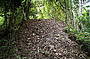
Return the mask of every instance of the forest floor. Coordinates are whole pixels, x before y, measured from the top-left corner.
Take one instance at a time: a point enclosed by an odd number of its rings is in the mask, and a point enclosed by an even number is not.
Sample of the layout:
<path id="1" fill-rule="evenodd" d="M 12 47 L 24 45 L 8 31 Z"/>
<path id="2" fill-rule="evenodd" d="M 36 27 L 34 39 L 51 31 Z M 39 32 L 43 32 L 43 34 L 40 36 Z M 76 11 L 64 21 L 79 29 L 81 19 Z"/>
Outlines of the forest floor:
<path id="1" fill-rule="evenodd" d="M 81 51 L 80 47 L 76 42 L 71 40 L 68 37 L 68 33 L 67 35 L 64 31 L 64 27 L 67 26 L 63 23 L 65 22 L 61 22 L 54 20 L 42 19 L 44 20 L 40 19 L 34 19 L 32 20 L 28 20 L 23 23 L 19 30 L 16 34 L 16 39 L 13 44 L 14 44 L 13 48 L 15 49 L 12 51 L 15 51 L 13 55 L 14 56 L 10 56 L 7 58 L 5 59 L 87 59 L 87 56 L 82 52 L 84 51 Z"/>

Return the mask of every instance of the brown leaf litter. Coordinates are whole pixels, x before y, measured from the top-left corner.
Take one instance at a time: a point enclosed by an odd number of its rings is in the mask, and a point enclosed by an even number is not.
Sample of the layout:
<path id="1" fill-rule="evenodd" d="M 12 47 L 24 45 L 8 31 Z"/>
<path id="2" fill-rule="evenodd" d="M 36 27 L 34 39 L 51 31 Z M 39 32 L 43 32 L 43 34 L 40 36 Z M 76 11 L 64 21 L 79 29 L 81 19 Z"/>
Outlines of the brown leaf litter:
<path id="1" fill-rule="evenodd" d="M 24 22 L 22 26 L 20 28 L 19 32 L 17 34 L 16 39 L 17 37 L 16 42 L 16 44 L 15 49 L 16 47 L 15 51 L 16 49 L 16 59 L 87 59 L 85 54 L 81 51 L 79 46 L 76 42 L 72 41 L 68 38 L 68 35 L 64 32 L 63 31 L 65 26 L 64 22 L 59 22 L 55 20 L 41 19 L 31 19 L 33 20 L 28 20 Z"/>

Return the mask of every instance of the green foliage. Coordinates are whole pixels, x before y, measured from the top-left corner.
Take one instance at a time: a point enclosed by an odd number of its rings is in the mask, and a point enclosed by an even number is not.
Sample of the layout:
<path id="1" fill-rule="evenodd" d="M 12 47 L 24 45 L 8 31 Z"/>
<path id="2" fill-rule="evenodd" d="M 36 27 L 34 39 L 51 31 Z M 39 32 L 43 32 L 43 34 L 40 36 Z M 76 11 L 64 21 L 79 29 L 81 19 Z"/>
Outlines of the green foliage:
<path id="1" fill-rule="evenodd" d="M 3 25 L 5 18 L 0 16 L 0 26 Z"/>
<path id="2" fill-rule="evenodd" d="M 81 31 L 82 34 L 79 34 L 78 39 L 81 39 L 87 41 L 85 40 L 90 41 L 90 20 L 88 19 L 88 15 L 82 15 L 84 16 L 80 17 L 81 18 L 80 21 L 83 25 L 83 29 Z M 80 37 L 79 38 L 79 36 L 80 36 Z"/>
<path id="3" fill-rule="evenodd" d="M 49 0 L 34 0 L 31 2 L 35 5 L 32 6 L 34 7 L 30 9 L 31 11 L 34 15 L 35 16 L 32 16 L 30 15 L 31 18 L 44 19 L 49 19 L 53 18 L 59 20 L 65 20 L 65 14 L 61 8 L 59 1 L 51 0 L 53 1 Z"/>
<path id="4" fill-rule="evenodd" d="M 79 22 L 75 23 L 77 24 L 79 29 L 78 30 L 74 27 L 71 25 L 70 27 L 70 25 L 65 29 L 68 29 L 69 33 L 74 33 L 76 36 L 78 41 L 79 40 L 86 42 L 86 41 L 90 42 L 90 21 L 89 17 L 90 17 L 88 14 L 87 10 L 83 10 L 82 16 L 78 16 L 80 17 L 77 16 L 77 20 Z M 80 27 L 82 28 L 79 28 Z"/>

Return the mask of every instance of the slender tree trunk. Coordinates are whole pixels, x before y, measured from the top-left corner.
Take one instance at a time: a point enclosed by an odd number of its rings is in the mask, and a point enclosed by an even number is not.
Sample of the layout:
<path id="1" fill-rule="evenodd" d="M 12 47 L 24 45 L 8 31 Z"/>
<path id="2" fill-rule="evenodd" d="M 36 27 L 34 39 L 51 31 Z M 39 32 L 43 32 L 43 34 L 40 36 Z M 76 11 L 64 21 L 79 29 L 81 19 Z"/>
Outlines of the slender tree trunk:
<path id="1" fill-rule="evenodd" d="M 79 0 L 79 16 L 82 16 L 82 0 Z"/>
<path id="2" fill-rule="evenodd" d="M 25 0 L 24 4 L 23 5 L 23 10 L 24 20 L 28 20 L 29 18 L 30 13 L 29 15 L 30 12 L 29 11 L 31 0 Z"/>

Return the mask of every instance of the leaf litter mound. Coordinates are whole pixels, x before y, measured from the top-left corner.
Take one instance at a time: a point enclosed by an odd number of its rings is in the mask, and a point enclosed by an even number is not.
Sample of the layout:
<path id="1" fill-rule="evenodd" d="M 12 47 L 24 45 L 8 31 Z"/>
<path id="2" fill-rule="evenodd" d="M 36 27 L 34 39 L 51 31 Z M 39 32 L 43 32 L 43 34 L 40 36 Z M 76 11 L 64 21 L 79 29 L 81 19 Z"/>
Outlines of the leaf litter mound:
<path id="1" fill-rule="evenodd" d="M 28 20 L 24 22 L 22 26 L 21 26 L 19 31 L 18 31 L 17 35 L 16 39 L 17 37 L 16 44 L 16 49 L 17 59 L 87 59 L 85 54 L 81 51 L 79 46 L 76 42 L 72 41 L 68 38 L 68 35 L 64 32 L 63 31 L 65 26 L 64 22 L 59 22 L 55 20 L 41 19 L 31 19 L 33 20 Z"/>

